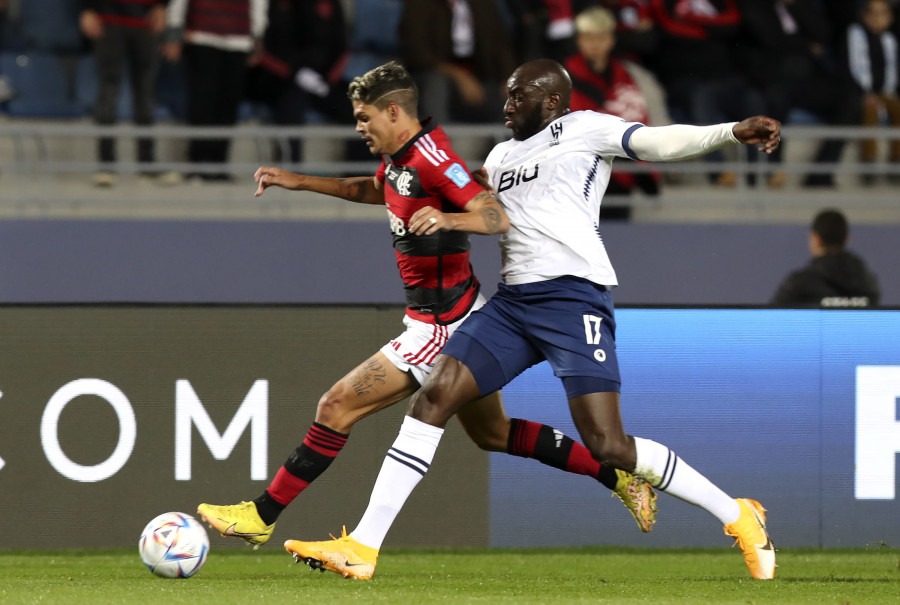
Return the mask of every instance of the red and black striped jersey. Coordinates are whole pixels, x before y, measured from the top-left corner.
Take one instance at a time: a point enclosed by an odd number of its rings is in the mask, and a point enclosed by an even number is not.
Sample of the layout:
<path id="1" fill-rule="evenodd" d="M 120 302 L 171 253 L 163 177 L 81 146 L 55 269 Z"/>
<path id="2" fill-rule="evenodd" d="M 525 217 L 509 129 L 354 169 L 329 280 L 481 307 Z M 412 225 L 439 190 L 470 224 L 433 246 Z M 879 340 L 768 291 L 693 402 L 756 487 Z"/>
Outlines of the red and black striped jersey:
<path id="1" fill-rule="evenodd" d="M 458 320 L 468 312 L 478 295 L 479 284 L 472 270 L 469 257 L 470 244 L 467 233 L 459 231 L 439 231 L 430 235 L 415 235 L 408 232 L 409 219 L 421 208 L 430 206 L 446 213 L 460 212 L 482 189 L 473 179 L 465 164 L 453 151 L 449 139 L 441 127 L 426 122 L 417 135 L 393 155 L 385 155 L 375 177 L 382 183 L 396 258 L 406 294 L 408 316 L 427 323 L 446 324 Z"/>
<path id="2" fill-rule="evenodd" d="M 84 10 L 92 10 L 98 13 L 103 23 L 113 25 L 143 29 L 149 27 L 148 16 L 151 10 L 157 6 L 165 7 L 167 0 L 84 0 L 82 4 Z"/>
<path id="3" fill-rule="evenodd" d="M 251 11 L 250 0 L 203 0 L 203 1 L 188 2 L 185 29 L 225 36 L 251 36 Z"/>

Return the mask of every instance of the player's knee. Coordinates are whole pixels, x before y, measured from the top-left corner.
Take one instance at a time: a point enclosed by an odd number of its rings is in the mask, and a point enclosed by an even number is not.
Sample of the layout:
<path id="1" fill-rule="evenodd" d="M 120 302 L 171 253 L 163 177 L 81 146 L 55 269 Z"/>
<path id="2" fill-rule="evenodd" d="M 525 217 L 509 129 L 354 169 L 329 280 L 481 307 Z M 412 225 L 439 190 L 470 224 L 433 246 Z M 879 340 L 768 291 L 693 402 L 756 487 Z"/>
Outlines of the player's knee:
<path id="1" fill-rule="evenodd" d="M 589 440 L 588 447 L 593 457 L 602 464 L 618 468 L 623 468 L 627 469 L 633 467 L 632 453 L 632 449 L 626 435 L 613 435 L 601 433 Z"/>
<path id="2" fill-rule="evenodd" d="M 343 389 L 338 385 L 336 385 L 321 396 L 317 406 L 316 417 L 316 422 L 337 430 L 344 433 L 355 421 L 353 410 L 349 409 L 347 396 Z"/>
<path id="3" fill-rule="evenodd" d="M 445 380 L 435 380 L 429 379 L 417 393 L 413 395 L 411 402 L 411 416 L 424 422 L 430 423 L 441 422 L 441 426 L 453 414 L 446 411 L 450 404 L 450 397 L 452 393 L 452 386 L 450 382 Z"/>

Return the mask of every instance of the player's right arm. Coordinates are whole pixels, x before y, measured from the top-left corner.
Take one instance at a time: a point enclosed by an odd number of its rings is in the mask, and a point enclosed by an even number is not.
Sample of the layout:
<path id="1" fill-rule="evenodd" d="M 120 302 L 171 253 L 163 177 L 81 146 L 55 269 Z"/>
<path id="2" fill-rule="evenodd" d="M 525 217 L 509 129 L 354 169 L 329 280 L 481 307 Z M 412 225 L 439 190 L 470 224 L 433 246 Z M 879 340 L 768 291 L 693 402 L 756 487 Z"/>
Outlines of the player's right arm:
<path id="1" fill-rule="evenodd" d="M 297 191 L 312 191 L 358 203 L 381 205 L 385 205 L 383 185 L 373 176 L 341 178 L 319 177 L 294 173 L 275 167 L 261 167 L 255 172 L 254 179 L 259 184 L 254 196 L 261 196 L 267 187 L 275 186 Z"/>
<path id="2" fill-rule="evenodd" d="M 427 206 L 416 211 L 409 220 L 408 225 L 409 231 L 417 235 L 429 235 L 439 230 L 446 231 L 455 230 L 469 233 L 485 235 L 502 234 L 508 232 L 510 225 L 508 217 L 499 202 L 486 191 L 480 191 L 464 207 L 465 212 L 458 213 L 445 213 L 431 206 Z"/>

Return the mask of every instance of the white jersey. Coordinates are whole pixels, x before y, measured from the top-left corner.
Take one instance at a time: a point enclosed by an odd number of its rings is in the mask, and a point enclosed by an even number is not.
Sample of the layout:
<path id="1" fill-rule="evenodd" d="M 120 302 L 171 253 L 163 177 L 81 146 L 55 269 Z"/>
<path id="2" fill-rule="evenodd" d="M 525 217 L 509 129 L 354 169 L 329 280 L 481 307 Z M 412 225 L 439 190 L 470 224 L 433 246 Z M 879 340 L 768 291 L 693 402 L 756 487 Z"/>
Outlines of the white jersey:
<path id="1" fill-rule="evenodd" d="M 633 157 L 627 146 L 631 133 L 643 125 L 592 111 L 570 112 L 550 123 L 546 128 L 524 141 L 510 140 L 496 145 L 485 161 L 489 181 L 510 219 L 510 231 L 501 237 L 503 282 L 512 285 L 543 281 L 566 275 L 584 278 L 598 284 L 611 287 L 618 284 L 599 231 L 599 214 L 602 197 L 608 185 L 614 157 Z"/>

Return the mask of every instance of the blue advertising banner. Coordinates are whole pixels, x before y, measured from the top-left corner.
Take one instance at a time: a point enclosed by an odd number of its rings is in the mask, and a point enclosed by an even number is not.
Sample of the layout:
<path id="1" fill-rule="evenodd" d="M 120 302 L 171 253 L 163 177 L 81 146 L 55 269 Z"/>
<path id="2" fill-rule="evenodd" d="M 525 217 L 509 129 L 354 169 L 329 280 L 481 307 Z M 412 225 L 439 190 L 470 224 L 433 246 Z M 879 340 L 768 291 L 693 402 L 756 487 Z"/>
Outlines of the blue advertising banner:
<path id="1" fill-rule="evenodd" d="M 621 309 L 617 311 L 617 349 L 623 378 L 621 408 L 627 433 L 662 442 L 733 497 L 757 498 L 768 510 L 770 534 L 777 546 L 863 546 L 883 541 L 893 546 L 900 542 L 900 509 L 896 501 L 896 453 L 900 451 L 900 423 L 896 407 L 900 391 L 900 312 L 744 309 Z M 660 494 L 658 523 L 651 534 L 642 535 L 626 511 L 603 486 L 589 478 L 563 473 L 529 460 L 491 454 L 490 544 L 494 546 L 539 546 L 605 544 L 644 546 L 717 546 L 731 544 L 717 520 L 703 510 L 664 494 Z M 509 415 L 543 422 L 576 438 L 562 386 L 545 362 L 526 372 L 503 390 Z"/>

